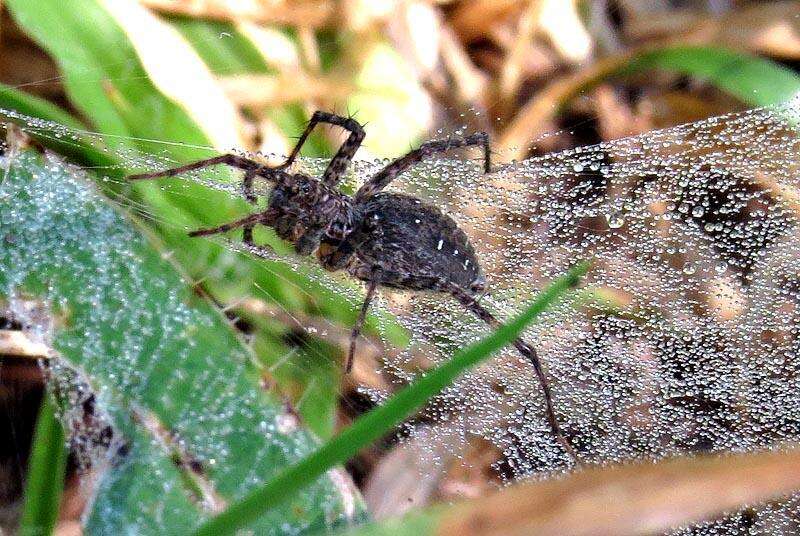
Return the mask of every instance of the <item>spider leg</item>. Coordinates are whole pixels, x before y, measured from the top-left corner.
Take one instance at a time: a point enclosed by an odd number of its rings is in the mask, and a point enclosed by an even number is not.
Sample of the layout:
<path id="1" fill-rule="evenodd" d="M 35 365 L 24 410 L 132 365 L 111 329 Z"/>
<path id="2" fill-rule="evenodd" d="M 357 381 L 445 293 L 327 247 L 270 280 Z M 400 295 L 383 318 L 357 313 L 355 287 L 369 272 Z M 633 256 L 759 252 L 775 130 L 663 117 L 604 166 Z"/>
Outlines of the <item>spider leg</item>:
<path id="1" fill-rule="evenodd" d="M 353 363 L 357 340 L 366 318 L 366 316 L 370 303 L 373 298 L 378 285 L 377 274 L 372 274 L 376 277 L 368 282 L 366 297 L 361 308 L 359 315 L 351 333 L 348 355 L 345 368 L 345 373 L 349 373 L 351 371 Z"/>
<path id="2" fill-rule="evenodd" d="M 365 137 L 365 131 L 359 123 L 351 118 L 347 118 L 321 111 L 316 111 L 313 115 L 306 128 L 299 138 L 297 143 L 286 161 L 281 167 L 284 168 L 290 166 L 298 155 L 309 134 L 318 123 L 325 123 L 341 127 L 350 132 L 349 136 L 339 149 L 330 162 L 323 175 L 322 182 L 330 186 L 334 186 L 339 183 L 349 163 Z"/>
<path id="3" fill-rule="evenodd" d="M 246 200 L 251 204 L 256 204 L 257 198 L 253 189 L 253 182 L 256 174 L 254 170 L 248 170 L 245 174 L 242 183 L 242 193 Z M 253 231 L 254 225 L 248 225 L 243 226 L 243 242 L 247 245 L 253 247 L 258 247 L 253 240 Z"/>
<path id="4" fill-rule="evenodd" d="M 253 188 L 253 182 L 256 175 L 255 170 L 247 170 L 244 176 L 242 183 L 242 193 L 245 198 L 249 203 L 254 204 L 257 200 L 257 198 Z"/>
<path id="5" fill-rule="evenodd" d="M 204 168 L 219 164 L 223 164 L 255 174 L 257 172 L 268 172 L 272 170 L 255 161 L 235 154 L 226 154 L 202 160 L 185 165 L 157 172 L 130 175 L 128 179 L 133 181 L 137 180 L 150 179 L 162 177 L 172 177 L 186 172 Z"/>
<path id="6" fill-rule="evenodd" d="M 300 256 L 310 255 L 320 243 L 325 232 L 325 226 L 321 225 L 317 225 L 309 228 L 301 235 L 295 243 L 295 250 Z"/>
<path id="7" fill-rule="evenodd" d="M 356 202 L 361 202 L 382 190 L 401 173 L 413 165 L 422 161 L 429 156 L 456 148 L 471 146 L 482 146 L 484 150 L 484 170 L 487 174 L 491 168 L 490 149 L 488 133 L 480 132 L 461 138 L 454 138 L 446 140 L 436 140 L 423 143 L 420 147 L 397 159 L 390 163 L 363 185 L 355 195 Z"/>
<path id="8" fill-rule="evenodd" d="M 254 224 L 248 224 L 243 226 L 243 242 L 251 252 L 262 257 L 267 258 L 275 252 L 270 246 L 263 244 L 256 244 L 253 237 L 253 232 Z M 272 224 L 276 218 L 277 211 L 273 209 L 269 209 L 267 218 L 259 223 L 267 225 Z"/>
<path id="9" fill-rule="evenodd" d="M 258 224 L 270 225 L 274 215 L 272 211 L 268 210 L 263 212 L 257 212 L 235 221 L 212 228 L 205 228 L 196 230 L 189 233 L 189 236 L 193 237 L 202 236 L 226 232 L 235 228 Z"/>
<path id="10" fill-rule="evenodd" d="M 253 182 L 256 176 L 259 176 L 277 181 L 275 175 L 276 171 L 257 162 L 234 154 L 225 154 L 163 171 L 129 176 L 129 180 L 139 180 L 175 176 L 190 171 L 204 168 L 219 164 L 224 164 L 245 171 L 242 186 L 242 192 L 248 202 L 255 204 L 257 198 L 253 189 Z M 261 221 L 250 223 L 247 217 L 245 223 L 236 222 L 211 229 L 202 229 L 192 232 L 189 236 L 201 236 L 225 231 L 241 225 L 243 229 L 243 240 L 245 244 L 254 248 L 266 248 L 256 245 L 253 241 L 252 233 L 255 223 L 265 223 Z"/>
<path id="11" fill-rule="evenodd" d="M 567 440 L 560 427 L 557 420 L 549 384 L 541 363 L 533 347 L 518 337 L 513 343 L 516 349 L 527 359 L 532 363 L 544 395 L 546 407 L 546 415 L 550 426 L 558 441 L 567 452 L 576 462 L 580 463 L 577 454 Z M 458 287 L 450 285 L 450 292 L 460 303 L 491 327 L 495 329 L 503 325 L 491 313 L 476 301 L 475 297 L 468 292 Z"/>

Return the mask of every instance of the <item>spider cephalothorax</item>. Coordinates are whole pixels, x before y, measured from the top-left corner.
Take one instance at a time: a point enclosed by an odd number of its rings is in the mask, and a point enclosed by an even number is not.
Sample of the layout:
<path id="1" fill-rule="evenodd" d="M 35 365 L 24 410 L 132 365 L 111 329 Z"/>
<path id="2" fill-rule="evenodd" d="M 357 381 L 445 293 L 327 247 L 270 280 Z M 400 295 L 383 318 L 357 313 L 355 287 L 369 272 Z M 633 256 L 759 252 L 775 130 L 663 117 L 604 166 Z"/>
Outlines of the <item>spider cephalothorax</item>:
<path id="1" fill-rule="evenodd" d="M 293 243 L 298 254 L 309 255 L 315 251 L 324 237 L 330 240 L 343 240 L 350 229 L 352 218 L 352 202 L 350 198 L 316 179 L 302 174 L 285 174 L 281 181 L 277 183 L 270 193 L 268 208 L 269 216 L 272 221 L 268 224 L 274 228 L 278 236 Z"/>
<path id="2" fill-rule="evenodd" d="M 254 243 L 252 230 L 256 224 L 274 227 L 278 236 L 294 244 L 297 254 L 308 255 L 316 252 L 320 264 L 329 271 L 344 270 L 367 284 L 366 298 L 352 332 L 346 370 L 350 371 L 356 343 L 370 303 L 378 286 L 420 291 L 436 291 L 450 294 L 466 308 L 490 326 L 497 327 L 501 323 L 477 301 L 486 284 L 476 254 L 467 236 L 450 217 L 435 207 L 411 196 L 381 191 L 400 173 L 431 155 L 459 147 L 482 146 L 484 153 L 484 170 L 490 171 L 489 139 L 485 133 L 477 133 L 461 138 L 430 141 L 389 164 L 371 178 L 351 197 L 338 191 L 337 187 L 364 137 L 363 127 L 352 119 L 317 111 L 285 163 L 277 167 L 270 167 L 237 155 L 223 155 L 165 171 L 131 176 L 133 180 L 171 176 L 217 164 L 225 164 L 244 171 L 243 194 L 252 204 L 257 201 L 252 182 L 257 178 L 272 184 L 267 208 L 222 226 L 191 232 L 192 236 L 210 235 L 242 227 L 244 243 L 256 252 L 264 247 Z M 337 125 L 351 132 L 319 179 L 288 171 L 312 129 L 318 122 Z M 557 422 L 546 377 L 534 349 L 519 337 L 513 344 L 532 364 L 544 391 L 548 420 L 556 436 L 565 448 L 574 455 Z"/>

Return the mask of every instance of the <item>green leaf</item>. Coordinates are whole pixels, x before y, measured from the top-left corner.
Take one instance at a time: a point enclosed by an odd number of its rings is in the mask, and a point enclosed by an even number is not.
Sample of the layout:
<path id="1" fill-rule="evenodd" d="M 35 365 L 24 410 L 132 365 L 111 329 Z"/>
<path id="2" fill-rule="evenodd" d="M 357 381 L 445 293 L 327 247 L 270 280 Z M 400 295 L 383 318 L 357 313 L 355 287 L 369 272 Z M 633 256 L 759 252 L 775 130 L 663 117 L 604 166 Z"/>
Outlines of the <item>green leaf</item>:
<path id="1" fill-rule="evenodd" d="M 168 18 L 171 24 L 189 41 L 206 64 L 217 76 L 250 73 L 269 73 L 270 69 L 256 47 L 230 23 L 183 17 Z"/>
<path id="2" fill-rule="evenodd" d="M 23 511 L 18 532 L 22 536 L 35 536 L 51 534 L 57 520 L 63 491 L 67 456 L 64 431 L 54 412 L 54 408 L 46 393 L 42 400 L 34 434 L 26 479 Z"/>
<path id="3" fill-rule="evenodd" d="M 589 263 L 582 262 L 546 288 L 524 312 L 482 340 L 455 354 L 452 359 L 432 370 L 408 386 L 400 390 L 386 402 L 358 418 L 353 424 L 313 453 L 274 477 L 268 484 L 254 491 L 199 528 L 195 536 L 206 536 L 232 534 L 293 497 L 296 492 L 309 485 L 331 468 L 348 460 L 363 448 L 382 436 L 454 381 L 460 374 L 476 365 L 517 338 L 527 325 L 571 288 L 576 286 L 580 279 L 589 269 Z"/>
<path id="4" fill-rule="evenodd" d="M 164 151 L 176 157 L 184 156 L 188 153 L 198 157 L 204 154 L 195 148 L 168 146 L 127 139 L 130 135 L 202 146 L 208 146 L 208 138 L 193 122 L 182 108 L 159 93 L 139 61 L 134 48 L 112 16 L 96 0 L 69 0 L 63 1 L 45 0 L 34 2 L 14 0 L 6 4 L 17 23 L 57 61 L 62 72 L 65 88 L 72 103 L 104 133 L 119 136 L 109 140 L 109 146 L 148 149 L 154 154 Z"/>
<path id="5" fill-rule="evenodd" d="M 704 46 L 677 46 L 647 51 L 635 57 L 618 72 L 624 75 L 655 69 L 664 69 L 706 79 L 713 84 L 748 104 L 755 106 L 764 106 L 786 102 L 800 93 L 800 77 L 794 71 L 771 60 L 723 48 Z"/>
<path id="6" fill-rule="evenodd" d="M 17 23 L 55 59 L 64 75 L 65 88 L 71 101 L 105 137 L 107 145 L 113 150 L 137 150 L 144 154 L 160 155 L 181 162 L 187 162 L 217 154 L 209 145 L 209 138 L 192 120 L 182 107 L 160 93 L 150 80 L 125 32 L 97 0 L 43 0 L 35 2 L 12 0 L 6 4 Z M 207 282 L 207 287 L 221 299 L 233 294 L 240 298 L 244 289 L 238 287 L 234 290 L 221 278 L 209 277 L 209 266 L 235 264 L 238 279 L 248 282 L 250 295 L 275 300 L 290 310 L 309 309 L 349 326 L 358 312 L 329 289 L 283 263 L 262 261 L 232 254 L 213 241 L 188 239 L 183 232 L 160 225 L 156 229 L 182 266 L 192 275 Z M 249 209 L 243 200 L 187 182 L 179 193 L 160 188 L 155 182 L 141 181 L 130 191 L 123 192 L 135 203 L 144 203 L 158 221 L 177 221 L 189 226 L 206 226 L 237 217 Z M 148 140 L 161 140 L 174 143 L 165 144 Z M 172 52 L 164 49 L 165 58 Z M 131 164 L 120 160 L 122 167 Z"/>
<path id="7" fill-rule="evenodd" d="M 256 46 L 231 23 L 177 17 L 168 19 L 171 23 L 192 45 L 203 60 L 216 75 L 234 75 L 249 74 L 266 75 L 275 74 L 275 70 L 270 68 Z M 286 137 L 293 140 L 302 132 L 310 119 L 302 104 L 298 103 L 262 110 L 278 127 Z M 309 157 L 323 157 L 332 155 L 330 143 L 316 129 L 309 137 L 303 147 L 302 155 Z"/>
<path id="8" fill-rule="evenodd" d="M 224 504 L 237 500 L 315 448 L 315 441 L 284 408 L 282 400 L 260 388 L 262 370 L 222 315 L 205 300 L 198 298 L 166 258 L 96 193 L 87 179 L 52 156 L 47 158 L 27 149 L 12 157 L 3 162 L 0 191 L 0 299 L 11 308 L 22 300 L 35 302 L 49 320 L 41 333 L 53 333 L 50 343 L 62 361 L 81 374 L 97 398 L 97 407 L 108 415 L 118 435 L 118 449 L 110 453 L 110 468 L 103 476 L 86 520 L 86 534 L 107 533 L 163 534 L 189 532 Z M 259 520 L 256 532 L 270 534 L 326 528 L 352 522 L 364 512 L 356 492 L 334 477 L 321 480 L 281 510 Z"/>

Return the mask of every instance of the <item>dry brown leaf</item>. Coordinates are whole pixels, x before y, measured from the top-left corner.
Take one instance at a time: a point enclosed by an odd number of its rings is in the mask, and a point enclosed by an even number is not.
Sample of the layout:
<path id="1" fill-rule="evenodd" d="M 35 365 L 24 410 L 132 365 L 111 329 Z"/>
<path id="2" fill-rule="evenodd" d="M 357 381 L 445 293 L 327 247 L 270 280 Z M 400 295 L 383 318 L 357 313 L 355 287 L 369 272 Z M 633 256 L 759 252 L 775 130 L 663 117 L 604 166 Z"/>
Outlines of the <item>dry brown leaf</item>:
<path id="1" fill-rule="evenodd" d="M 236 22 L 246 20 L 263 23 L 270 23 L 317 28 L 325 26 L 333 21 L 336 6 L 332 0 L 285 1 L 277 0 L 139 0 L 144 5 L 164 13 Z"/>
<path id="2" fill-rule="evenodd" d="M 2 10 L 2 0 L 0 0 L 0 65 L 0 81 L 6 84 L 41 97 L 53 99 L 58 97 L 62 94 L 61 77 L 55 62 L 18 27 L 7 12 Z"/>
<path id="3" fill-rule="evenodd" d="M 486 105 L 482 101 L 489 83 L 489 78 L 473 64 L 466 52 L 450 28 L 442 27 L 440 46 L 442 61 L 453 82 L 449 90 L 455 90 L 459 101 L 475 105 Z"/>
<path id="4" fill-rule="evenodd" d="M 595 84 L 621 67 L 633 57 L 653 49 L 678 44 L 709 44 L 745 48 L 782 57 L 800 57 L 800 26 L 796 22 L 800 17 L 800 2 L 794 1 L 739 9 L 724 17 L 714 18 L 708 15 L 700 18 L 695 14 L 686 15 L 698 22 L 675 22 L 676 14 L 674 10 L 665 11 L 663 32 L 665 37 L 657 42 L 649 41 L 648 45 L 628 52 L 603 59 L 576 72 L 556 80 L 537 93 L 519 110 L 511 123 L 500 136 L 498 143 L 499 150 L 498 161 L 505 162 L 526 157 L 530 143 L 548 132 L 552 125 L 552 120 L 562 106 L 586 88 Z M 639 15 L 639 20 L 652 24 L 659 20 L 656 12 L 648 11 Z M 640 28 L 637 35 L 650 35 L 655 31 L 652 27 L 646 31 Z"/>
<path id="5" fill-rule="evenodd" d="M 48 333 L 50 328 L 56 325 L 63 325 L 65 318 L 52 315 L 50 309 L 43 303 L 36 300 L 19 299 L 15 301 L 15 306 L 25 320 L 20 321 L 20 316 L 13 313 L 6 302 L 0 300 L 0 319 L 12 324 L 4 326 L 11 329 L 0 329 L 0 357 L 7 358 L 24 358 L 26 361 L 17 361 L 22 364 L 31 363 L 30 359 L 47 359 L 54 355 L 46 340 L 31 336 L 31 331 L 25 329 L 26 324 L 40 325 L 48 327 L 42 333 Z M 7 132 L 8 151 L 13 154 L 29 146 L 31 140 L 20 128 L 12 124 L 3 125 Z"/>
<path id="6" fill-rule="evenodd" d="M 414 437 L 404 441 L 379 459 L 363 488 L 363 496 L 373 517 L 380 520 L 403 515 L 412 509 L 427 505 L 435 495 L 436 489 L 446 472 L 445 461 L 460 454 L 463 449 L 463 438 L 443 434 L 434 428 L 424 427 L 415 432 Z"/>
<path id="7" fill-rule="evenodd" d="M 459 3 L 450 18 L 450 23 L 463 42 L 467 42 L 484 36 L 490 33 L 489 29 L 497 22 L 515 15 L 527 5 L 527 0 L 472 0 Z"/>
<path id="8" fill-rule="evenodd" d="M 708 296 L 707 301 L 710 311 L 719 321 L 724 322 L 734 320 L 746 312 L 747 300 L 741 284 L 737 278 L 731 274 L 728 275 L 715 277 L 708 283 Z"/>
<path id="9" fill-rule="evenodd" d="M 598 129 L 603 139 L 618 139 L 628 136 L 641 134 L 652 130 L 652 124 L 648 115 L 639 113 L 631 108 L 614 87 L 608 84 L 600 84 L 594 91 L 594 108 L 598 123 Z"/>
<path id="10" fill-rule="evenodd" d="M 770 192 L 775 199 L 778 200 L 791 210 L 798 216 L 800 216 L 800 189 L 790 184 L 786 184 L 769 175 L 760 172 L 755 174 L 756 183 L 765 190 Z"/>
<path id="11" fill-rule="evenodd" d="M 646 118 L 649 125 L 648 131 L 665 128 L 669 128 L 677 124 L 690 123 L 730 112 L 742 108 L 742 103 L 733 97 L 721 92 L 717 92 L 712 99 L 707 96 L 676 88 L 676 89 L 650 93 L 642 96 L 635 105 L 636 114 Z"/>
<path id="12" fill-rule="evenodd" d="M 540 29 L 548 38 L 561 57 L 572 63 L 579 63 L 587 60 L 592 53 L 593 41 L 585 26 L 580 13 L 580 8 L 575 0 L 539 0 L 540 8 L 538 14 L 538 25 Z"/>
<path id="13" fill-rule="evenodd" d="M 302 26 L 297 29 L 297 39 L 302 58 L 309 70 L 318 74 L 321 70 L 321 60 L 319 46 L 317 40 L 315 31 L 310 26 Z"/>
<path id="14" fill-rule="evenodd" d="M 358 33 L 368 32 L 377 23 L 391 18 L 395 16 L 400 4 L 397 0 L 385 0 L 381 1 L 369 0 L 339 0 L 340 15 L 337 19 L 337 25 Z"/>
<path id="15" fill-rule="evenodd" d="M 461 536 L 480 535 L 604 535 L 624 536 L 656 533 L 710 518 L 743 505 L 766 501 L 800 489 L 800 450 L 794 449 L 784 452 L 765 452 L 716 457 L 679 458 L 656 463 L 646 462 L 621 466 L 596 467 L 580 471 L 565 478 L 518 485 L 479 500 L 458 505 L 446 511 L 438 523 L 438 533 L 444 535 L 457 534 Z"/>
<path id="16" fill-rule="evenodd" d="M 468 437 L 456 432 L 454 439 L 460 443 L 459 450 L 453 445 L 447 447 L 450 455 L 446 465 L 446 472 L 438 487 L 438 500 L 450 502 L 460 500 L 478 498 L 494 492 L 501 483 L 501 479 L 494 466 L 503 459 L 503 454 L 497 446 L 484 438 L 474 436 Z"/>
<path id="17" fill-rule="evenodd" d="M 386 34 L 397 51 L 414 70 L 419 78 L 428 78 L 439 66 L 440 44 L 443 28 L 441 11 L 427 3 L 415 0 L 400 3 L 386 20 Z"/>

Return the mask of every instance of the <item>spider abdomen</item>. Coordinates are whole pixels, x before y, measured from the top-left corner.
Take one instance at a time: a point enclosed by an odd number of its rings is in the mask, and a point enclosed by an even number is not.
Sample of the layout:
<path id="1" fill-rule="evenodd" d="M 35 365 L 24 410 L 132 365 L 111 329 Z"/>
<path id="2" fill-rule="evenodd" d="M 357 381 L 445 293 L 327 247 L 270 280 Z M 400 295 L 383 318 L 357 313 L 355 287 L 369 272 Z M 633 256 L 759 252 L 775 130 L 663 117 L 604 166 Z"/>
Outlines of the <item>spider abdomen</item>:
<path id="1" fill-rule="evenodd" d="M 463 289 L 480 290 L 485 282 L 473 248 L 466 234 L 461 230 L 453 219 L 435 207 L 410 196 L 391 193 L 382 193 L 371 197 L 360 209 L 362 239 L 354 252 L 362 265 L 377 269 L 381 285 L 398 288 L 416 290 L 445 290 L 445 286 L 453 284 Z"/>

